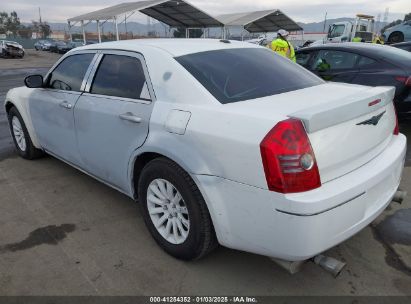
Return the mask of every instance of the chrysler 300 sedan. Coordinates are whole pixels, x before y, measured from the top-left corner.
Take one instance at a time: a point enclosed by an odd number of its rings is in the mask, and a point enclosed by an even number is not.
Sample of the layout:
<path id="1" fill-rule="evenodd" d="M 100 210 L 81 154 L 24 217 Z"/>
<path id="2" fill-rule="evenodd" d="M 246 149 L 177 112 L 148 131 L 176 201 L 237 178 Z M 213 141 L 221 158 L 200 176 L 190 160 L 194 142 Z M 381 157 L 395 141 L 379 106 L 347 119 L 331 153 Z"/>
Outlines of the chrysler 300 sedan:
<path id="1" fill-rule="evenodd" d="M 147 229 L 165 251 L 178 258 L 188 260 L 201 258 L 218 245 L 290 261 L 301 261 L 312 257 L 352 236 L 374 220 L 389 204 L 399 185 L 404 162 L 406 139 L 398 130 L 393 102 L 394 88 L 327 83 L 302 67 L 262 47 L 247 43 L 202 39 L 156 39 L 95 44 L 71 50 L 55 64 L 45 77 L 34 75 L 25 78 L 26 87 L 15 88 L 8 92 L 5 104 L 12 134 L 18 153 L 24 158 L 33 159 L 47 153 L 69 164 L 140 202 Z"/>

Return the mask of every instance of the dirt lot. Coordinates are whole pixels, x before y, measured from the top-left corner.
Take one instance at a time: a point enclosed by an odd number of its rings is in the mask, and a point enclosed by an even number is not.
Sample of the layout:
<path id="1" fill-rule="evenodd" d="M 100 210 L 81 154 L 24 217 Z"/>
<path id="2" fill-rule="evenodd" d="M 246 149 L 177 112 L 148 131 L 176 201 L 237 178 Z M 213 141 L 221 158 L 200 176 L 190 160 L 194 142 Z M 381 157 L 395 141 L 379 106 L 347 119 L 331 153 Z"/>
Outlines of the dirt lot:
<path id="1" fill-rule="evenodd" d="M 189 263 L 176 260 L 164 253 L 155 243 L 145 227 L 137 203 L 50 156 L 33 162 L 17 158 L 13 150 L 4 112 L 1 107 L 0 116 L 0 295 L 245 295 L 411 295 L 411 196 L 401 205 L 392 204 L 374 223 L 349 240 L 330 250 L 326 253 L 346 262 L 347 266 L 340 276 L 335 279 L 312 263 L 307 263 L 302 272 L 292 276 L 286 273 L 266 257 L 235 251 L 221 247 L 203 260 Z M 0 97 L 2 101 L 8 88 L 21 85 L 25 75 L 30 72 L 44 73 L 57 59 L 57 55 L 40 52 L 29 52 L 26 59 L 20 60 L 0 61 Z M 411 193 L 411 168 L 406 167 L 401 187 Z M 411 134 L 408 121 L 401 124 L 402 133 Z"/>
<path id="2" fill-rule="evenodd" d="M 16 58 L 12 59 L 8 59 L 0 58 L 0 70 L 7 69 L 16 69 L 25 68 L 23 69 L 38 68 L 49 67 L 51 63 L 54 63 L 57 59 L 61 57 L 61 55 L 54 53 L 40 51 L 36 51 L 32 49 L 28 49 L 30 50 L 25 50 L 25 54 L 24 58 L 20 59 Z"/>

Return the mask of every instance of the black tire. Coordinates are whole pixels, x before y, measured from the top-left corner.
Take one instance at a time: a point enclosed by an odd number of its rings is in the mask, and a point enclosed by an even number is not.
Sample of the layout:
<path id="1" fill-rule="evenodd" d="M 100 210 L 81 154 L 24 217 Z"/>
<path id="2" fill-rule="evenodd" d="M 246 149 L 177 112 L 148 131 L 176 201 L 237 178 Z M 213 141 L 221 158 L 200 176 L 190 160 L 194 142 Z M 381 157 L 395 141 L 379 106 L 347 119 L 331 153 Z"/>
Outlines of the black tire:
<path id="1" fill-rule="evenodd" d="M 396 32 L 392 33 L 389 37 L 388 42 L 392 44 L 395 43 L 399 43 L 404 41 L 404 37 L 403 33 L 399 32 Z"/>
<path id="2" fill-rule="evenodd" d="M 148 163 L 142 170 L 138 184 L 138 195 L 144 219 L 149 231 L 159 246 L 169 254 L 181 260 L 196 260 L 202 258 L 216 248 L 218 244 L 209 212 L 205 202 L 198 188 L 192 179 L 180 166 L 166 158 L 157 158 Z M 151 219 L 147 205 L 147 194 L 148 188 L 151 182 L 159 178 L 171 182 L 180 193 L 186 206 L 190 220 L 190 227 L 188 235 L 185 241 L 180 244 L 173 244 L 165 239 L 156 229 Z"/>
<path id="3" fill-rule="evenodd" d="M 36 148 L 33 144 L 30 137 L 24 122 L 18 110 L 14 107 L 12 107 L 8 113 L 8 117 L 9 125 L 12 136 L 15 146 L 17 153 L 22 157 L 30 160 L 38 158 L 44 155 L 43 151 Z M 26 145 L 26 149 L 24 151 L 20 148 L 14 135 L 12 123 L 13 117 L 17 117 L 22 127 L 24 135 Z"/>

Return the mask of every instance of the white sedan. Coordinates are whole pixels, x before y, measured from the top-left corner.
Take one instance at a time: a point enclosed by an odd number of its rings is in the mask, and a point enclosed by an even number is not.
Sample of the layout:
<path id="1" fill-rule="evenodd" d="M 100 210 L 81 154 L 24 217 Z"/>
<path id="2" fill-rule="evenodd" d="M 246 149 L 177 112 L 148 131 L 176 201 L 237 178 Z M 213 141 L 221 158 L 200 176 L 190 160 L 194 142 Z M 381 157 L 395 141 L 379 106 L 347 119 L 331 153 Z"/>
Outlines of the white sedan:
<path id="1" fill-rule="evenodd" d="M 393 104 L 394 88 L 327 83 L 299 66 L 265 48 L 248 43 L 201 39 L 157 39 L 124 41 L 91 45 L 74 49 L 61 58 L 44 78 L 36 74 L 25 78 L 25 86 L 8 91 L 5 104 L 17 152 L 24 158 L 33 159 L 46 153 L 62 160 L 140 202 L 147 227 L 158 244 L 170 254 L 180 259 L 191 260 L 203 257 L 219 244 L 227 247 L 290 261 L 301 261 L 312 257 L 342 242 L 362 229 L 377 217 L 391 201 L 400 183 L 406 149 L 406 137 L 399 133 Z"/>

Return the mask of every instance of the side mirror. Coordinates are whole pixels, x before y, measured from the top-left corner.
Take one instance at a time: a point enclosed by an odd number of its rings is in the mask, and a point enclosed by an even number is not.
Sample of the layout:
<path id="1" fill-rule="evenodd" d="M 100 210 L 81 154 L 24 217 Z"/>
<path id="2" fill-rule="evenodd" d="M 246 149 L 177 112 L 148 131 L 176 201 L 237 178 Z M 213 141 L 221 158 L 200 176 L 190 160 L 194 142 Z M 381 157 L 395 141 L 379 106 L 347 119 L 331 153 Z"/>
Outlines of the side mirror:
<path id="1" fill-rule="evenodd" d="M 25 85 L 29 88 L 39 88 L 43 87 L 43 76 L 39 75 L 28 75 L 24 80 Z"/>

